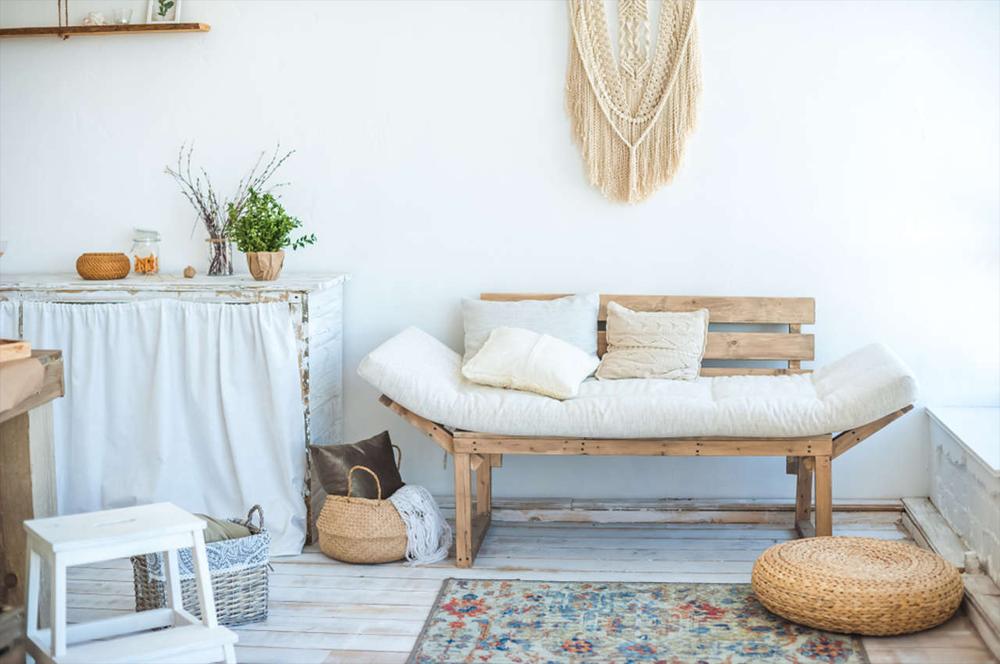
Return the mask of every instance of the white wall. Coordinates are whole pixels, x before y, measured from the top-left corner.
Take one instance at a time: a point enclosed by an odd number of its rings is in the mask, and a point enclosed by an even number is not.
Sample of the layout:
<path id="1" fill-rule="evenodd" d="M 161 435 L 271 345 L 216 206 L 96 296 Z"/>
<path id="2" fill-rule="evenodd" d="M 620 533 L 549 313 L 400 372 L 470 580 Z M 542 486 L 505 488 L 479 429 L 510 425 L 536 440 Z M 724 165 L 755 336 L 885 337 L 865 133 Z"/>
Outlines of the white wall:
<path id="1" fill-rule="evenodd" d="M 82 250 L 126 250 L 132 225 L 161 229 L 165 267 L 206 266 L 202 231 L 191 236 L 192 213 L 163 170 L 184 140 L 197 140 L 197 156 L 227 189 L 260 150 L 279 141 L 299 151 L 284 171 L 286 206 L 320 235 L 320 245 L 288 257 L 287 269 L 351 271 L 346 314 L 347 431 L 353 439 L 388 428 L 405 449 L 405 478 L 447 494 L 451 481 L 436 448 L 375 403 L 376 394 L 353 373 L 363 354 L 407 324 L 417 325 L 459 347 L 459 298 L 487 290 L 567 291 L 814 296 L 817 300 L 817 362 L 824 363 L 874 339 L 890 344 L 917 372 L 928 404 L 995 404 L 1000 400 L 998 246 L 1000 4 L 993 2 L 703 2 L 700 13 L 705 88 L 699 126 L 678 179 L 648 202 L 631 208 L 607 202 L 586 183 L 562 105 L 568 26 L 563 2 L 368 2 L 184 0 L 186 18 L 213 24 L 209 34 L 2 40 L 0 51 L 0 235 L 11 243 L 2 271 L 69 271 Z M 794 485 L 778 459 L 508 459 L 496 482 L 499 495 L 790 497 Z M 924 416 L 911 415 L 837 462 L 833 488 L 840 498 L 927 495 L 928 435 Z M 0 1 L 0 25 L 55 22 L 54 2 Z M 84 12 L 125 2 L 71 2 L 77 22 Z"/>

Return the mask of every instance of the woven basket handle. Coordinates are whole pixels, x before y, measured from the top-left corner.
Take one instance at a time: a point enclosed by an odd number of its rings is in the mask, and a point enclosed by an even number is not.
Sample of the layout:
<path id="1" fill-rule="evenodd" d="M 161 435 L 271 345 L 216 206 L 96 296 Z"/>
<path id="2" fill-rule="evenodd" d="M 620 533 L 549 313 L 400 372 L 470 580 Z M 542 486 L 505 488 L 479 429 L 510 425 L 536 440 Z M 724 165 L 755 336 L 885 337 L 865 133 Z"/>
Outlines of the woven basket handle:
<path id="1" fill-rule="evenodd" d="M 357 465 L 349 469 L 348 478 L 348 482 L 347 497 L 351 497 L 352 489 L 352 476 L 355 470 L 363 470 L 370 474 L 375 481 L 377 489 L 378 500 L 382 501 L 382 488 L 378 476 L 369 468 L 365 466 Z"/>
<path id="2" fill-rule="evenodd" d="M 401 464 L 402 452 L 400 447 L 394 444 L 391 444 L 391 447 L 395 450 L 396 454 L 396 459 L 397 469 L 401 469 Z"/>
<path id="3" fill-rule="evenodd" d="M 248 511 L 246 522 L 247 527 L 253 531 L 254 527 L 259 533 L 264 527 L 264 520 L 262 507 L 258 504 L 256 504 Z M 252 524 L 253 516 L 256 512 L 259 525 L 255 526 Z"/>

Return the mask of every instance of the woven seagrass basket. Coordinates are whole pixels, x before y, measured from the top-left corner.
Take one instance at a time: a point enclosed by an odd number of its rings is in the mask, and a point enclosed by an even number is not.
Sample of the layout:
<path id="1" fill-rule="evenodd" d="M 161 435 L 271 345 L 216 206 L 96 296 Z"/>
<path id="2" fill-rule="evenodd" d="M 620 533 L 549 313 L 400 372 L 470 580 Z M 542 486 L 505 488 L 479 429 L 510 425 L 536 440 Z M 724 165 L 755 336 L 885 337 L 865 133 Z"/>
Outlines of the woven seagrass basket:
<path id="1" fill-rule="evenodd" d="M 752 573 L 752 587 L 758 599 L 768 610 L 793 622 L 828 631 L 878 636 L 906 634 L 931 628 L 948 620 L 959 607 L 963 596 L 963 582 L 957 569 L 938 555 L 906 543 L 859 537 L 819 537 L 786 542 L 770 547 L 755 562 Z"/>
<path id="2" fill-rule="evenodd" d="M 352 563 L 380 563 L 401 560 L 405 555 L 407 544 L 407 534 L 405 524 L 392 503 L 382 498 L 382 489 L 376 473 L 364 466 L 353 466 L 348 473 L 348 487 L 347 496 L 328 495 L 317 521 L 320 549 L 326 555 L 337 560 Z M 352 475 L 357 470 L 368 472 L 375 480 L 378 499 L 352 497 Z"/>
<path id="3" fill-rule="evenodd" d="M 263 525 L 263 514 L 260 505 L 255 505 L 244 519 L 228 519 L 250 529 L 250 536 L 205 544 L 217 617 L 221 625 L 234 626 L 267 620 L 268 611 L 268 579 L 270 535 Z M 136 611 L 166 607 L 165 580 L 162 554 L 157 553 L 132 557 Z M 183 607 L 200 618 L 200 607 L 191 550 L 186 549 L 179 552 L 179 562 Z M 257 526 L 251 523 L 256 512 L 259 518 Z"/>
<path id="4" fill-rule="evenodd" d="M 83 279 L 90 280 L 109 280 L 122 279 L 128 275 L 131 267 L 129 257 L 122 253 L 84 253 L 77 258 L 76 265 L 76 270 Z"/>

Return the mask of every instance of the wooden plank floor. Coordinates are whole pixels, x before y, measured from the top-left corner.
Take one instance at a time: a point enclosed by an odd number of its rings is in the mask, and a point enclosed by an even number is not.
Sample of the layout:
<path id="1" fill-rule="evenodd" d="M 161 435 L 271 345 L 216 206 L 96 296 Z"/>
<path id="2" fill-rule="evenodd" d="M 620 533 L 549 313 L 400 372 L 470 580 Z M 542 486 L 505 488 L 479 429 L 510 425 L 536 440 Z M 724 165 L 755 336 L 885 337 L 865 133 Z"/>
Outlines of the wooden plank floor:
<path id="1" fill-rule="evenodd" d="M 240 662 L 315 664 L 338 662 L 393 663 L 405 661 L 444 577 L 611 581 L 712 582 L 748 583 L 754 558 L 768 546 L 794 537 L 792 529 L 779 524 L 644 524 L 528 523 L 497 522 L 490 530 L 474 569 L 460 570 L 447 563 L 413 569 L 399 564 L 358 566 L 336 563 L 315 550 L 272 561 L 270 617 L 266 622 L 238 629 L 237 655 Z M 864 639 L 872 663 L 959 663 L 995 662 L 967 619 L 962 614 L 937 629 L 909 637 Z M 134 610 L 131 568 L 125 560 L 69 569 L 69 620 L 78 621 L 114 615 Z M 908 540 L 898 523 L 899 513 L 837 514 L 836 533 Z"/>

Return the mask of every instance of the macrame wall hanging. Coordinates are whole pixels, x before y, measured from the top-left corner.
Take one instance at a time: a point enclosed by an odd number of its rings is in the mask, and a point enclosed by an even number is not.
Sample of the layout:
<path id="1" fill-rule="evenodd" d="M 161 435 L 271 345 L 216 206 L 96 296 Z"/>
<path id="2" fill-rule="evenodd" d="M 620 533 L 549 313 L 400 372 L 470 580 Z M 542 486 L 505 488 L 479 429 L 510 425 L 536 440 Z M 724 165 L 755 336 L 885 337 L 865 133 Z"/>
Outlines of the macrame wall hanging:
<path id="1" fill-rule="evenodd" d="M 673 178 L 680 164 L 686 139 L 694 126 L 701 85 L 701 76 L 693 0 L 663 0 L 655 41 L 651 48 L 647 0 L 618 0 L 619 58 L 614 57 L 603 0 L 569 0 L 572 31 L 566 94 L 573 133 L 581 148 L 590 180 L 608 199 L 632 203 L 642 201 Z"/>

